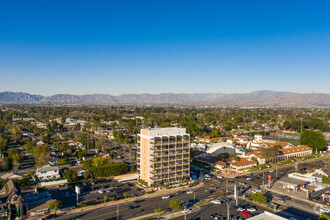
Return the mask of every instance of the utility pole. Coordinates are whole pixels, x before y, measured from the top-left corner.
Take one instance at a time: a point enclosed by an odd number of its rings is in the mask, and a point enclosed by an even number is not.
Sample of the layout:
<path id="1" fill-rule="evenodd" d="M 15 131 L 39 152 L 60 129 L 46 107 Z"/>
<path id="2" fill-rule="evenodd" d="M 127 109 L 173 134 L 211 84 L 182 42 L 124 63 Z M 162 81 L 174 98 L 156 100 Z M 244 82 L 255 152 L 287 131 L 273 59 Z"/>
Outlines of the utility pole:
<path id="1" fill-rule="evenodd" d="M 276 168 L 276 179 L 277 181 L 278 173 L 278 168 Z"/>
<path id="2" fill-rule="evenodd" d="M 195 204 L 196 197 L 195 196 L 195 192 L 196 190 L 194 188 L 194 202 Z"/>
<path id="3" fill-rule="evenodd" d="M 227 205 L 227 219 L 230 219 L 230 204 L 232 203 L 227 201 L 226 203 Z"/>
<path id="4" fill-rule="evenodd" d="M 119 220 L 119 204 L 117 204 L 117 220 Z"/>
<path id="5" fill-rule="evenodd" d="M 265 184 L 265 180 L 264 171 L 263 174 L 263 187 Z"/>
<path id="6" fill-rule="evenodd" d="M 235 182 L 234 187 L 234 198 L 236 202 L 236 205 L 238 205 L 238 197 L 237 193 L 238 195 L 236 184 Z"/>

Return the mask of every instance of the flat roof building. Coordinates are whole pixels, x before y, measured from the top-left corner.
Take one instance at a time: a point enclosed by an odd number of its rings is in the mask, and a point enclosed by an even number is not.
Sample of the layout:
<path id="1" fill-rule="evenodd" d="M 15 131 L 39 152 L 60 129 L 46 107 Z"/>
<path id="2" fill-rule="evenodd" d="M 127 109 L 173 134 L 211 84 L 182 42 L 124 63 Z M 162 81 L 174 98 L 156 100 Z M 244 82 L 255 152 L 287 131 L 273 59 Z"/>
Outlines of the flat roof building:
<path id="1" fill-rule="evenodd" d="M 138 157 L 138 169 L 141 179 L 148 183 L 148 185 L 158 185 L 170 183 L 178 183 L 185 179 L 189 179 L 190 167 L 190 150 L 189 146 L 190 140 L 190 135 L 186 133 L 186 128 L 167 127 L 169 128 L 155 128 L 141 129 L 139 136 Z"/>

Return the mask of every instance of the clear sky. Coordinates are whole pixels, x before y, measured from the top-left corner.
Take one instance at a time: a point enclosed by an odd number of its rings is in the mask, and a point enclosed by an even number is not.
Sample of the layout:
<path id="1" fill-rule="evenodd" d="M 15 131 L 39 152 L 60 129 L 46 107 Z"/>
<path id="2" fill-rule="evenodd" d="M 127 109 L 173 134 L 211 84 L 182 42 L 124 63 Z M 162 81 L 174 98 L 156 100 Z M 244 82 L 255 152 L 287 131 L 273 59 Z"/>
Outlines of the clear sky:
<path id="1" fill-rule="evenodd" d="M 330 1 L 278 0 L 225 1 L 219 0 L 212 1 L 150 0 L 86 1 L 82 0 L 30 1 L 1 0 L 0 5 L 0 91 L 21 91 L 33 94 L 50 95 L 61 93 L 78 94 L 92 94 L 99 93 L 116 95 L 126 93 L 194 93 L 215 92 L 226 93 L 262 90 L 287 91 L 303 93 L 316 92 L 330 93 Z"/>

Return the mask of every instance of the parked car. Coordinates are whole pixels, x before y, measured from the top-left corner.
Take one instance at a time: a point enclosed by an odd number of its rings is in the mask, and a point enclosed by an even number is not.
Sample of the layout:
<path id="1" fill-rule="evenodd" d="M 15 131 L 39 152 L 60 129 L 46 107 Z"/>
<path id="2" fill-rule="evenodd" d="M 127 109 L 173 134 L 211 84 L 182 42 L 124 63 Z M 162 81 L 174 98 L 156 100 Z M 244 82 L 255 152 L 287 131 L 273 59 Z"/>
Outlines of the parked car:
<path id="1" fill-rule="evenodd" d="M 162 196 L 162 199 L 169 199 L 170 197 L 170 195 L 166 195 Z"/>
<path id="2" fill-rule="evenodd" d="M 251 215 L 248 211 L 244 210 L 242 212 L 243 217 L 244 216 L 251 216 Z"/>
<path id="3" fill-rule="evenodd" d="M 217 216 L 218 216 L 218 213 L 213 213 L 209 216 L 213 219 Z"/>
<path id="4" fill-rule="evenodd" d="M 105 192 L 102 190 L 98 190 L 98 193 L 102 193 L 101 194 Z"/>
<path id="5" fill-rule="evenodd" d="M 223 203 L 219 200 L 212 200 L 211 202 L 214 204 L 220 204 Z"/>
<path id="6" fill-rule="evenodd" d="M 192 210 L 190 209 L 186 208 L 188 209 L 184 209 L 183 208 L 182 213 L 188 213 Z"/>
<path id="7" fill-rule="evenodd" d="M 218 175 L 217 178 L 222 179 L 223 177 L 224 176 Z"/>
<path id="8" fill-rule="evenodd" d="M 181 194 L 185 192 L 183 191 L 178 191 L 177 194 Z"/>
<path id="9" fill-rule="evenodd" d="M 253 207 L 248 207 L 246 210 L 250 212 L 253 212 L 258 211 Z"/>
<path id="10" fill-rule="evenodd" d="M 186 194 L 191 194 L 195 191 L 192 190 L 190 190 L 186 192 L 188 193 Z"/>
<path id="11" fill-rule="evenodd" d="M 219 188 L 215 186 L 213 186 L 209 189 L 214 189 L 212 190 Z"/>

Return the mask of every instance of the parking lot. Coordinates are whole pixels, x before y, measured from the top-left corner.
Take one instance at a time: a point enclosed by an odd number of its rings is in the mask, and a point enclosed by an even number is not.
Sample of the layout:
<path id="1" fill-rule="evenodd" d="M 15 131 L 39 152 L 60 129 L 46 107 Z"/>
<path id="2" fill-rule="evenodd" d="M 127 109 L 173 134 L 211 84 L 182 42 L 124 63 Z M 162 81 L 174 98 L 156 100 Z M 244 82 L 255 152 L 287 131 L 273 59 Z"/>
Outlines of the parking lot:
<path id="1" fill-rule="evenodd" d="M 106 180 L 97 182 L 98 181 L 85 183 L 79 185 L 81 192 L 79 195 L 79 202 L 93 203 L 103 199 L 104 195 L 108 195 L 110 199 L 123 196 L 127 193 L 127 195 L 139 196 L 144 194 L 143 190 L 135 186 L 135 183 L 125 182 L 126 183 L 121 183 L 115 180 L 111 179 Z M 53 199 L 62 200 L 62 209 L 66 209 L 76 205 L 77 203 L 77 195 L 75 192 L 75 185 L 69 185 L 69 188 L 65 190 L 60 190 L 56 188 L 52 188 L 48 189 L 48 191 Z"/>

